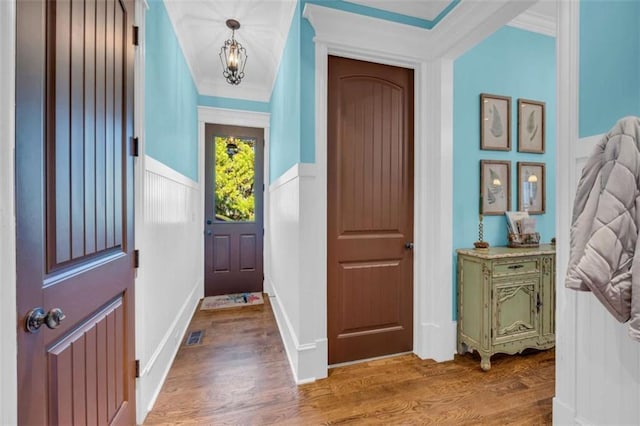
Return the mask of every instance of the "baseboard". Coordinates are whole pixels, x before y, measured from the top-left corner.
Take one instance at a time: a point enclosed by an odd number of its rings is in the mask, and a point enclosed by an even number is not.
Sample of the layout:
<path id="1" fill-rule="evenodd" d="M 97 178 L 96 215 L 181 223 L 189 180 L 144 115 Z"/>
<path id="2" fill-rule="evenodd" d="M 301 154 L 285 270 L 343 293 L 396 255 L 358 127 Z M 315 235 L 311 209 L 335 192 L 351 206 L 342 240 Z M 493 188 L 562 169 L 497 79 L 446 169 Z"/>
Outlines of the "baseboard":
<path id="1" fill-rule="evenodd" d="M 553 397 L 553 407 L 552 412 L 554 425 L 568 425 L 583 424 L 587 424 L 587 423 L 580 421 L 576 418 L 576 414 L 574 410 L 568 405 L 562 401 L 557 397 Z"/>
<path id="2" fill-rule="evenodd" d="M 453 360 L 456 349 L 457 321 L 451 321 L 443 324 L 431 323 L 421 323 L 419 333 L 420 342 L 416 346 L 414 352 L 422 359 L 432 359 L 438 362 L 441 362 Z"/>
<path id="3" fill-rule="evenodd" d="M 295 382 L 299 384 L 311 383 L 318 379 L 326 377 L 328 368 L 327 361 L 327 338 L 318 339 L 312 343 L 300 344 L 290 321 L 278 297 L 276 288 L 271 283 L 270 286 L 273 294 L 269 296 L 278 327 L 285 349 Z"/>
<path id="4" fill-rule="evenodd" d="M 138 408 L 137 423 L 142 424 L 147 415 L 152 409 L 169 372 L 187 329 L 200 300 L 203 296 L 204 286 L 203 280 L 199 279 L 192 289 L 187 299 L 165 335 L 147 363 L 142 368 L 136 384 L 138 398 L 137 403 Z M 179 335 L 178 339 L 172 338 Z M 150 395 L 147 399 L 145 395 Z"/>

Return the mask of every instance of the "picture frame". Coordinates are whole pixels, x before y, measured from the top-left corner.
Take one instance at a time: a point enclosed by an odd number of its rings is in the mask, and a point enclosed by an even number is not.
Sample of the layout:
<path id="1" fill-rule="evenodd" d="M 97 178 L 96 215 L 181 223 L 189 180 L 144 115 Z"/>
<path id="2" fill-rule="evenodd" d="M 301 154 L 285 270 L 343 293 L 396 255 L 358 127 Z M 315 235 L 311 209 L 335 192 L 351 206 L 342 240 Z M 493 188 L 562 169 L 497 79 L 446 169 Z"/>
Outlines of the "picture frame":
<path id="1" fill-rule="evenodd" d="M 480 146 L 481 150 L 511 151 L 511 97 L 482 93 L 480 95 Z"/>
<path id="2" fill-rule="evenodd" d="M 531 162 L 517 162 L 518 186 L 518 210 L 523 211 L 527 211 L 530 215 L 539 214 L 544 214 L 546 211 L 546 176 L 545 163 Z"/>
<path id="3" fill-rule="evenodd" d="M 523 99 L 518 99 L 518 152 L 537 153 L 541 154 L 545 152 L 545 127 L 546 123 L 545 110 L 545 102 Z"/>
<path id="4" fill-rule="evenodd" d="M 510 186 L 511 182 L 511 163 L 508 161 L 486 160 L 480 160 L 480 203 L 481 209 L 480 214 L 487 215 L 502 215 L 507 211 L 511 210 L 511 190 Z"/>

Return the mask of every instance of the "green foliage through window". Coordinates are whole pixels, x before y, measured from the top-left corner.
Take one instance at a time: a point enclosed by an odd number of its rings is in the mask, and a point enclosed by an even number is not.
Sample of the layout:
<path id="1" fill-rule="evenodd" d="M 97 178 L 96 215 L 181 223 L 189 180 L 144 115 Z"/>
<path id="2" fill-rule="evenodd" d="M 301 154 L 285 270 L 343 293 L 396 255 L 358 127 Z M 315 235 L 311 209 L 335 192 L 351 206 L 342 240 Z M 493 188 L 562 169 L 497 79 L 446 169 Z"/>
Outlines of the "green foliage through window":
<path id="1" fill-rule="evenodd" d="M 255 164 L 255 140 L 226 137 L 215 137 L 215 195 L 216 219 L 223 221 L 255 221 L 255 214 L 254 176 Z M 237 151 L 230 156 L 227 152 L 227 146 L 230 142 L 237 146 Z"/>

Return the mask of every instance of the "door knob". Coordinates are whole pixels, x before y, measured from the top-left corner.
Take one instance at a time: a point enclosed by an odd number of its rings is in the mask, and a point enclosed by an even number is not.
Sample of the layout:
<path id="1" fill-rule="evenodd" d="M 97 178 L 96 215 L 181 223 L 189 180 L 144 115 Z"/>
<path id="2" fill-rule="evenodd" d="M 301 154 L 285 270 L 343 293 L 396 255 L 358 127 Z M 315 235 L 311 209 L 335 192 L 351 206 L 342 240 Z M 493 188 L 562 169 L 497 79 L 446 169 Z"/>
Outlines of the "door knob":
<path id="1" fill-rule="evenodd" d="M 212 235 L 212 231 L 211 230 L 207 230 L 206 233 L 209 237 L 210 236 Z"/>
<path id="2" fill-rule="evenodd" d="M 28 332 L 32 333 L 36 333 L 43 324 L 46 324 L 48 328 L 53 329 L 57 328 L 66 317 L 63 311 L 59 308 L 53 308 L 47 314 L 41 306 L 36 308 L 32 309 L 26 317 L 25 322 L 25 327 Z"/>
<path id="3" fill-rule="evenodd" d="M 404 249 L 413 250 L 414 246 L 415 245 L 411 242 L 406 242 L 404 246 L 406 248 Z"/>
<path id="4" fill-rule="evenodd" d="M 206 223 L 208 224 L 206 225 L 211 225 L 212 224 L 212 220 L 211 219 L 207 219 Z"/>

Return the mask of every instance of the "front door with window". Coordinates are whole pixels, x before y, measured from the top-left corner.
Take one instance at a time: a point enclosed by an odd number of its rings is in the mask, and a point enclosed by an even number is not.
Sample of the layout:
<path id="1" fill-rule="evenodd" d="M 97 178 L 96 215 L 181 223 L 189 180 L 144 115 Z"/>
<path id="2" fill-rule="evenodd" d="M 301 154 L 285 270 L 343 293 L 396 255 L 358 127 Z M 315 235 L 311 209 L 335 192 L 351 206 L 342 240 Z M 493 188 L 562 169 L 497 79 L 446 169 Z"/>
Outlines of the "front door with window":
<path id="1" fill-rule="evenodd" d="M 206 184 L 205 217 L 205 296 L 250 292 L 262 292 L 263 286 L 263 157 L 264 129 L 208 124 L 205 127 L 205 180 Z"/>

